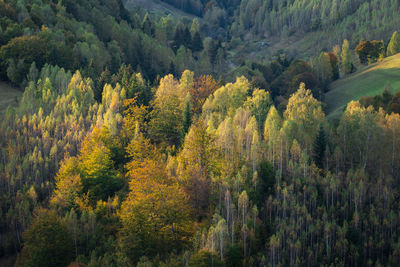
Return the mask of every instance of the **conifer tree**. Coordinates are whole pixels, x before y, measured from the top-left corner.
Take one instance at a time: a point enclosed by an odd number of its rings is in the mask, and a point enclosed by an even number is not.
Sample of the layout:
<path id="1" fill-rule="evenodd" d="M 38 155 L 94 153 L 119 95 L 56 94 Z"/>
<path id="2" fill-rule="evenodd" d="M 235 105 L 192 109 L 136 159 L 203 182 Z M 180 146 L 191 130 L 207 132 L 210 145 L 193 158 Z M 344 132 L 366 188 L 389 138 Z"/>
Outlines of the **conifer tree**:
<path id="1" fill-rule="evenodd" d="M 186 97 L 184 102 L 183 117 L 183 132 L 185 135 L 188 131 L 192 122 L 192 113 L 191 96 L 189 92 Z"/>
<path id="2" fill-rule="evenodd" d="M 313 145 L 314 161 L 319 168 L 323 168 L 323 164 L 325 156 L 326 144 L 326 138 L 324 129 L 322 125 L 321 124 L 317 135 L 314 141 Z"/>
<path id="3" fill-rule="evenodd" d="M 194 33 L 192 41 L 192 51 L 195 52 L 199 52 L 203 50 L 203 42 L 201 38 L 200 34 L 198 31 Z"/>

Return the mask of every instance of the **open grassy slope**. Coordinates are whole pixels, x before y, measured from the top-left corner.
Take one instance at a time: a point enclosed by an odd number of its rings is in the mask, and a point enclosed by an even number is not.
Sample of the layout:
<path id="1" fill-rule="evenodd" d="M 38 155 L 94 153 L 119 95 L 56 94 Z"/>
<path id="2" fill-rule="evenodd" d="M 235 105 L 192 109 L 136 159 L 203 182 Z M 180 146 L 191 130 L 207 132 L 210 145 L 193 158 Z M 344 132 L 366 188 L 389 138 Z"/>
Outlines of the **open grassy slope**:
<path id="1" fill-rule="evenodd" d="M 17 106 L 18 102 L 21 98 L 22 96 L 22 92 L 14 87 L 4 82 L 0 82 L 0 121 L 2 115 L 9 105 Z"/>
<path id="2" fill-rule="evenodd" d="M 131 10 L 136 7 L 140 7 L 145 9 L 149 11 L 150 13 L 154 13 L 161 16 L 165 16 L 169 14 L 173 15 L 175 17 L 187 17 L 192 18 L 196 17 L 194 16 L 174 7 L 168 4 L 158 0 L 126 0 L 124 6 L 129 10 Z"/>
<path id="3" fill-rule="evenodd" d="M 327 113 L 329 118 L 334 118 L 339 116 L 348 102 L 352 100 L 358 100 L 364 96 L 374 96 L 380 94 L 388 83 L 393 90 L 392 94 L 400 90 L 400 52 L 399 54 L 386 58 L 381 62 L 376 63 L 362 69 L 355 73 L 337 81 L 331 84 L 330 90 L 325 97 L 325 101 L 327 104 Z"/>

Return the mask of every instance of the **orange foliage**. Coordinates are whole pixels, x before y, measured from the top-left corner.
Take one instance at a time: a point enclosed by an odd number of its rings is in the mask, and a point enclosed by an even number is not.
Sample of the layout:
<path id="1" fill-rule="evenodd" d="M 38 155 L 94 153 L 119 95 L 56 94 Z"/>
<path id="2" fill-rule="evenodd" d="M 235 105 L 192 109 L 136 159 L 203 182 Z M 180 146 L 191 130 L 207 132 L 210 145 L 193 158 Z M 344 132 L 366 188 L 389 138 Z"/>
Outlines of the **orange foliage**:
<path id="1" fill-rule="evenodd" d="M 211 75 L 203 75 L 195 79 L 194 84 L 190 92 L 192 96 L 193 111 L 196 113 L 200 113 L 202 109 L 202 107 L 207 98 L 216 91 L 218 86 L 216 82 Z"/>

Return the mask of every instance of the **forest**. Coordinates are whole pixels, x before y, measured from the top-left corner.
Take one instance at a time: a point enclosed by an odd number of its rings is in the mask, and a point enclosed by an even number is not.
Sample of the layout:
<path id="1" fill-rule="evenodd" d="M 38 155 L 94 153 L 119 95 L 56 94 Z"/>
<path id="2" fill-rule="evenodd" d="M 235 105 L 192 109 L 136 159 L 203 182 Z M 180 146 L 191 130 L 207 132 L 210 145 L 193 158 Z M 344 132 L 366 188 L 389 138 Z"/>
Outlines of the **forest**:
<path id="1" fill-rule="evenodd" d="M 187 16 L 149 12 L 140 7 L 127 9 L 123 0 L 0 0 L 0 81 L 22 92 L 16 103 L 0 113 L 0 266 L 135 266 L 139 267 L 272 266 L 400 266 L 400 89 L 383 81 L 385 89 L 379 96 L 368 94 L 349 102 L 337 118 L 328 112 L 325 96 L 332 88 L 332 83 L 353 75 L 366 68 L 373 73 L 375 64 L 400 54 L 400 41 L 398 23 L 399 2 L 395 0 L 375 1 L 357 1 L 163 0 L 168 5 L 185 12 Z M 238 43 L 270 37 L 286 40 L 289 36 L 315 34 L 326 41 L 316 44 L 312 55 L 305 58 L 301 46 L 297 53 L 284 49 L 272 50 L 262 61 L 236 57 Z M 391 71 L 400 73 L 400 66 L 393 60 Z"/>

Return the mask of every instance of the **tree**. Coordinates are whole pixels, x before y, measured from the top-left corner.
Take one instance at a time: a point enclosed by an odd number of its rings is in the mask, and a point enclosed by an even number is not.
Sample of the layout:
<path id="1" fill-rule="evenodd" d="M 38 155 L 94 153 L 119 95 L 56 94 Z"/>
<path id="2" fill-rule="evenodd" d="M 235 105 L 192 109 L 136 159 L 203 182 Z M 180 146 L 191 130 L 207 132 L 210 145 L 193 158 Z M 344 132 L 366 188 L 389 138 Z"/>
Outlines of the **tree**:
<path id="1" fill-rule="evenodd" d="M 159 254 L 163 256 L 175 249 L 179 251 L 183 249 L 189 244 L 192 233 L 191 207 L 188 202 L 188 198 L 179 185 L 168 177 L 164 165 L 161 160 L 161 156 L 148 141 L 141 136 L 131 142 L 127 149 L 132 160 L 125 166 L 128 170 L 127 176 L 130 180 L 129 186 L 130 190 L 127 198 L 122 204 L 120 215 L 122 223 L 122 229 L 120 235 L 120 242 L 122 250 L 132 263 L 135 264 L 143 256 L 153 257 Z"/>
<path id="2" fill-rule="evenodd" d="M 207 130 L 206 126 L 203 121 L 200 120 L 193 124 L 185 138 L 184 146 L 178 158 L 179 164 L 178 172 L 179 174 L 179 178 L 189 196 L 193 206 L 200 216 L 202 216 L 207 213 L 210 201 L 212 176 L 217 172 L 217 168 L 218 154 L 214 142 L 214 138 Z"/>
<path id="3" fill-rule="evenodd" d="M 202 41 L 200 33 L 197 31 L 196 31 L 193 36 L 192 41 L 192 51 L 194 52 L 198 52 L 202 51 L 204 47 L 203 45 L 203 41 Z"/>
<path id="4" fill-rule="evenodd" d="M 268 92 L 264 91 L 266 90 L 255 89 L 253 92 L 252 97 L 248 97 L 247 101 L 244 104 L 245 107 L 249 108 L 252 114 L 256 119 L 258 128 L 257 129 L 259 133 L 262 133 L 264 129 L 264 125 L 266 118 L 271 106 L 273 105 L 273 103 Z"/>
<path id="5" fill-rule="evenodd" d="M 358 54 L 359 58 L 361 64 L 368 64 L 368 56 L 373 48 L 371 42 L 367 41 L 362 41 L 356 46 L 355 51 Z"/>
<path id="6" fill-rule="evenodd" d="M 173 41 L 172 47 L 175 52 L 182 46 L 183 46 L 186 48 L 191 49 L 192 47 L 192 39 L 191 34 L 187 26 L 183 26 L 181 23 L 177 25 Z"/>
<path id="7" fill-rule="evenodd" d="M 320 102 L 313 97 L 310 90 L 306 90 L 304 82 L 302 83 L 298 91 L 290 97 L 285 113 L 284 113 L 286 120 L 292 122 L 292 124 L 288 123 L 287 122 L 286 126 L 298 126 L 297 139 L 304 148 L 304 145 L 306 149 L 310 149 L 311 144 L 317 132 L 319 126 L 325 119 L 325 115 L 322 110 L 322 106 Z M 291 127 L 286 129 L 291 129 Z"/>
<path id="8" fill-rule="evenodd" d="M 191 96 L 189 92 L 186 97 L 184 102 L 183 119 L 183 132 L 185 135 L 188 131 L 191 125 L 192 121 L 192 113 Z"/>
<path id="9" fill-rule="evenodd" d="M 369 41 L 363 41 L 361 42 L 356 46 L 355 51 L 357 54 L 359 58 L 361 64 L 366 64 L 376 62 L 379 58 L 383 58 L 384 56 L 384 45 L 383 41 L 377 41 L 375 40 L 371 42 Z"/>
<path id="10" fill-rule="evenodd" d="M 182 115 L 181 102 L 178 100 L 182 99 L 178 93 L 179 84 L 171 74 L 161 79 L 160 84 L 156 92 L 155 98 L 153 102 L 153 110 L 150 114 L 151 120 L 149 123 L 149 132 L 153 141 L 158 144 L 168 145 L 178 147 L 180 142 L 182 127 Z"/>
<path id="11" fill-rule="evenodd" d="M 343 43 L 342 47 L 341 60 L 341 65 L 342 71 L 345 75 L 351 73 L 353 69 L 351 55 L 351 51 L 349 47 L 349 43 L 348 40 L 344 40 Z"/>
<path id="12" fill-rule="evenodd" d="M 66 266 L 72 261 L 74 253 L 74 244 L 71 235 L 66 226 L 57 216 L 54 211 L 40 210 L 37 215 L 34 221 L 27 231 L 23 235 L 25 242 L 22 252 L 21 257 L 22 266 L 47 266 L 51 267 Z"/>
<path id="13" fill-rule="evenodd" d="M 83 192 L 90 192 L 91 201 L 95 202 L 100 199 L 105 200 L 109 197 L 113 196 L 115 192 L 122 188 L 123 183 L 115 170 L 115 164 L 118 158 L 121 158 L 119 146 L 116 142 L 117 140 L 113 138 L 110 132 L 107 128 L 103 127 L 100 129 L 95 128 L 88 138 L 83 142 L 79 157 L 79 166 L 82 179 Z"/>
<path id="14" fill-rule="evenodd" d="M 275 160 L 277 152 L 277 147 L 280 134 L 280 132 L 282 125 L 282 119 L 275 107 L 276 106 L 272 106 L 269 111 L 266 120 L 264 128 L 264 138 L 265 142 L 267 142 L 269 149 L 270 154 L 269 159 L 271 160 L 273 167 L 274 170 L 275 168 Z"/>
<path id="15" fill-rule="evenodd" d="M 387 56 L 391 56 L 400 52 L 400 37 L 397 31 L 395 31 L 392 36 L 387 48 Z"/>
<path id="16" fill-rule="evenodd" d="M 316 71 L 318 75 L 318 77 L 325 90 L 333 79 L 333 75 L 334 75 L 332 67 L 331 58 L 328 53 L 326 53 L 322 52 L 316 61 Z"/>
<path id="17" fill-rule="evenodd" d="M 59 172 L 56 178 L 56 189 L 51 202 L 61 208 L 73 208 L 77 203 L 77 199 L 83 195 L 89 193 L 90 199 L 93 205 L 99 200 L 105 200 L 109 197 L 113 196 L 116 192 L 122 188 L 123 182 L 115 170 L 118 163 L 123 163 L 124 153 L 118 140 L 112 136 L 110 132 L 105 126 L 100 129 L 94 128 L 84 141 L 77 157 L 66 158 L 62 164 Z"/>
<path id="18" fill-rule="evenodd" d="M 194 113 L 200 113 L 205 102 L 207 98 L 217 90 L 217 83 L 213 78 L 211 75 L 203 75 L 195 79 L 191 92 Z"/>
<path id="19" fill-rule="evenodd" d="M 191 209 L 188 204 L 186 194 L 175 184 L 163 184 L 157 181 L 152 180 L 153 176 L 139 182 L 133 177 L 132 182 L 130 184 L 131 191 L 122 205 L 121 214 L 122 226 L 120 242 L 123 250 L 133 263 L 137 262 L 141 256 L 155 257 L 158 254 L 165 255 L 173 250 L 180 251 L 189 245 L 192 232 L 191 213 Z M 149 167 L 157 167 L 149 165 Z"/>
<path id="20" fill-rule="evenodd" d="M 332 71 L 333 77 L 332 75 L 333 80 L 337 80 L 339 77 L 339 62 L 338 57 L 335 53 L 329 52 L 328 55 L 329 56 L 332 69 Z"/>
<path id="21" fill-rule="evenodd" d="M 249 201 L 248 196 L 246 191 L 243 191 L 240 195 L 238 199 L 238 206 L 240 213 L 240 214 L 242 218 L 242 226 L 244 226 L 246 221 L 247 211 L 249 205 Z"/>
<path id="22" fill-rule="evenodd" d="M 66 158 L 61 164 L 61 167 L 55 179 L 56 181 L 56 188 L 50 203 L 63 208 L 71 208 L 76 205 L 77 199 L 82 192 L 82 183 L 80 175 L 78 168 L 76 168 L 79 163 L 77 157 Z"/>
<path id="23" fill-rule="evenodd" d="M 194 72 L 187 70 L 183 71 L 183 72 L 179 81 L 179 89 L 178 96 L 181 104 L 184 104 L 185 99 L 187 96 L 187 94 L 191 92 L 194 85 Z"/>
<path id="24" fill-rule="evenodd" d="M 111 82 L 111 74 L 108 68 L 102 72 L 99 77 L 97 81 L 96 86 L 94 89 L 94 98 L 99 102 L 101 102 L 102 98 L 103 88 L 104 88 L 106 84 L 110 84 Z"/>
<path id="25" fill-rule="evenodd" d="M 318 167 L 322 169 L 325 157 L 326 143 L 326 138 L 324 129 L 322 125 L 321 124 L 317 135 L 314 141 L 313 145 L 313 149 L 314 161 Z"/>
<path id="26" fill-rule="evenodd" d="M 225 266 L 223 263 L 215 253 L 205 250 L 200 250 L 200 251 L 196 253 L 190 258 L 189 262 L 189 266 L 196 267 L 207 267 L 211 266 L 216 267 L 221 267 Z"/>
<path id="27" fill-rule="evenodd" d="M 225 254 L 225 252 L 226 242 L 225 242 L 229 235 L 228 234 L 228 229 L 226 221 L 224 219 L 220 219 L 215 229 L 218 241 L 218 245 L 220 253 L 220 257 L 222 261 Z"/>
<path id="28" fill-rule="evenodd" d="M 30 67 L 29 72 L 27 76 L 27 80 L 28 82 L 31 81 L 35 82 L 37 80 L 39 73 L 38 69 L 37 69 L 35 61 L 34 63 L 33 61 Z"/>
<path id="29" fill-rule="evenodd" d="M 194 36 L 195 33 L 200 31 L 200 26 L 198 18 L 194 18 L 192 22 L 192 24 L 190 30 L 191 35 Z"/>
<path id="30" fill-rule="evenodd" d="M 154 26 L 152 22 L 148 13 L 146 13 L 143 20 L 142 27 L 143 32 L 152 37 L 154 37 L 155 31 Z"/>

